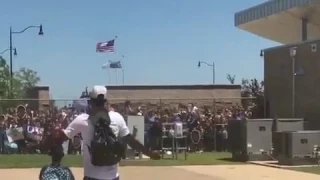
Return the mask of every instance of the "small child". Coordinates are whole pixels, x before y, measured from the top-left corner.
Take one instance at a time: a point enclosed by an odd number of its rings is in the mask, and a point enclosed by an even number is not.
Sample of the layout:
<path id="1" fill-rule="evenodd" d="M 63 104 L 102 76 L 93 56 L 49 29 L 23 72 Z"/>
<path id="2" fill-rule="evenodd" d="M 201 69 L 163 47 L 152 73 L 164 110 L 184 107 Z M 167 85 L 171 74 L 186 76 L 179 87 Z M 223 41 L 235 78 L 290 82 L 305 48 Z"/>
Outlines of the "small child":
<path id="1" fill-rule="evenodd" d="M 51 155 L 52 162 L 51 164 L 43 167 L 40 172 L 39 179 L 40 180 L 75 180 L 74 176 L 70 169 L 68 167 L 64 167 L 60 164 L 62 159 L 64 156 L 62 145 L 53 145 L 50 150 L 49 155 L 50 157 Z"/>

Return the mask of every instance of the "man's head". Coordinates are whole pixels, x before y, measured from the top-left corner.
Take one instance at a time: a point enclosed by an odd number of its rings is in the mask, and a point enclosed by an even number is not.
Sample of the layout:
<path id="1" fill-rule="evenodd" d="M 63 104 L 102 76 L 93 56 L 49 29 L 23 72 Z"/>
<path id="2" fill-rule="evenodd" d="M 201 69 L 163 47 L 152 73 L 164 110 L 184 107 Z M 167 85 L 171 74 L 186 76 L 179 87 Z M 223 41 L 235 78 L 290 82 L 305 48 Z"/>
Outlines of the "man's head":
<path id="1" fill-rule="evenodd" d="M 23 118 L 26 114 L 26 109 L 23 105 L 19 105 L 16 109 L 18 118 Z"/>
<path id="2" fill-rule="evenodd" d="M 92 109 L 99 108 L 100 108 L 104 107 L 106 102 L 107 102 L 107 88 L 104 86 L 93 86 L 92 90 L 89 93 L 89 97 L 90 99 L 88 104 L 90 105 Z"/>

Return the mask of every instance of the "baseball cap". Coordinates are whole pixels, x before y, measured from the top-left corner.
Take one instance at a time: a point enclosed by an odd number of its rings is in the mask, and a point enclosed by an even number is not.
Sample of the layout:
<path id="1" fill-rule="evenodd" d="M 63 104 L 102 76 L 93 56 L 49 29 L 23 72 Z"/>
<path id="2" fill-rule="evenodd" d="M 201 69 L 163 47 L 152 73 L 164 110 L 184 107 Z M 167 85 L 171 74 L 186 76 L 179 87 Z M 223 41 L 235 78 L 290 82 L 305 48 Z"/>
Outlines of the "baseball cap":
<path id="1" fill-rule="evenodd" d="M 97 86 L 93 86 L 92 90 L 89 93 L 90 98 L 95 99 L 96 99 L 102 95 L 104 99 L 107 99 L 107 88 L 105 86 L 95 85 Z"/>

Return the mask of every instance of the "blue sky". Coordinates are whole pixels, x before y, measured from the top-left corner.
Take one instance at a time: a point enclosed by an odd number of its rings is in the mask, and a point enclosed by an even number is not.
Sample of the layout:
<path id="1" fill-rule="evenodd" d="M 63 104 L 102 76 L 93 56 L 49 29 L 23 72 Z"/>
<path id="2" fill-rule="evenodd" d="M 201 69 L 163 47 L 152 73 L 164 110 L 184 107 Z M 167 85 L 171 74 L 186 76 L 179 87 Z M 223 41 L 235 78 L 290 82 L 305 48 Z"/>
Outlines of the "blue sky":
<path id="1" fill-rule="evenodd" d="M 124 55 L 123 63 L 125 75 L 125 84 L 210 84 L 212 80 L 212 72 L 210 67 L 197 67 L 197 61 L 215 62 L 216 68 L 216 84 L 227 84 L 226 73 L 236 74 L 236 82 L 240 83 L 242 78 L 263 78 L 263 62 L 259 55 L 260 50 L 277 44 L 234 27 L 234 13 L 264 1 L 258 0 L 228 1 L 206 0 L 164 0 L 160 1 L 140 0 L 98 0 L 94 1 L 76 0 L 65 1 L 61 0 L 52 1 L 34 0 L 10 0 L 2 3 L 0 22 L 0 51 L 9 47 L 9 27 L 12 26 L 14 31 L 19 31 L 27 26 L 43 24 L 44 36 L 37 36 L 38 29 L 31 29 L 22 34 L 13 36 L 14 44 L 19 54 L 13 61 L 15 71 L 20 67 L 28 67 L 38 72 L 41 78 L 41 85 L 49 85 L 53 98 L 76 98 L 86 86 L 109 83 L 108 71 L 102 69 L 101 65 L 111 60 L 118 60 Z M 103 54 L 95 52 L 96 42 L 109 40 L 117 36 L 116 45 L 116 54 Z M 112 85 L 116 83 L 116 72 L 109 72 Z M 122 83 L 121 71 L 118 71 L 118 84 Z M 9 54 L 3 54 L 4 58 L 9 59 Z"/>

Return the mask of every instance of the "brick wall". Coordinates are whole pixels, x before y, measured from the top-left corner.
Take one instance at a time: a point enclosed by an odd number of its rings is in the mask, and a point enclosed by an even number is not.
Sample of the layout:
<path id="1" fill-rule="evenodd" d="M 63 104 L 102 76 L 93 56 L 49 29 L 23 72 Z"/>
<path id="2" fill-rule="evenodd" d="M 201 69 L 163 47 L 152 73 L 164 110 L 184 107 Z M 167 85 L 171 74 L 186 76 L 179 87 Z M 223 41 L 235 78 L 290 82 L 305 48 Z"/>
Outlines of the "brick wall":
<path id="1" fill-rule="evenodd" d="M 224 103 L 235 104 L 241 104 L 241 95 L 240 91 L 241 87 L 238 85 L 206 85 L 208 86 L 201 85 L 198 86 L 193 86 L 129 86 L 114 86 L 108 87 L 108 98 L 113 100 L 112 103 L 123 102 L 126 98 L 132 102 L 150 103 L 157 104 L 161 102 L 163 104 L 177 104 L 179 103 L 186 104 L 190 102 L 196 103 L 199 106 L 211 106 L 214 104 L 220 104 Z"/>

